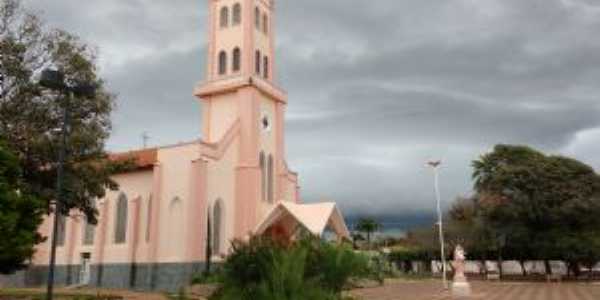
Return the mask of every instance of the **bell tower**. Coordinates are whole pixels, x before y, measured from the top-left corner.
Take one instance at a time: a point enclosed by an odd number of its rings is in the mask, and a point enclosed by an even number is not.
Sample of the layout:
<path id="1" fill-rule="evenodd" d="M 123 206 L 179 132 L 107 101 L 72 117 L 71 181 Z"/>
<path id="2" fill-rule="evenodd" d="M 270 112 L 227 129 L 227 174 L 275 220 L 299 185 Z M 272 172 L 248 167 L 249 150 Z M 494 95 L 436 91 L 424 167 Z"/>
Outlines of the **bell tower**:
<path id="1" fill-rule="evenodd" d="M 287 94 L 275 85 L 274 18 L 275 0 L 208 0 L 209 15 L 206 78 L 195 87 L 194 95 L 202 101 L 203 110 L 202 127 L 203 141 L 210 144 L 219 143 L 239 125 L 237 159 L 235 169 L 236 178 L 235 183 L 235 229 L 237 238 L 243 236 L 253 229 L 258 222 L 283 196 L 285 162 L 284 157 L 284 116 L 287 103 Z"/>
<path id="2" fill-rule="evenodd" d="M 209 33 L 207 71 L 207 81 L 213 81 L 242 76 L 254 76 L 272 82 L 274 77 L 274 39 L 273 22 L 274 0 L 209 0 Z"/>

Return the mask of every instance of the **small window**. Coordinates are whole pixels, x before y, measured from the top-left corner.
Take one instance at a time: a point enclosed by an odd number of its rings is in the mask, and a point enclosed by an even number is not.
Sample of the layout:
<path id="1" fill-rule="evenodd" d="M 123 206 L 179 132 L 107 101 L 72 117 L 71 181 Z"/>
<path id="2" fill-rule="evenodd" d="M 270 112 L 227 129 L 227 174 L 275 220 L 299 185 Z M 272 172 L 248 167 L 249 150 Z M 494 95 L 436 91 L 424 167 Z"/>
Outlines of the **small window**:
<path id="1" fill-rule="evenodd" d="M 256 29 L 260 29 L 260 19 L 261 13 L 259 8 L 257 6 L 255 9 L 255 25 Z"/>
<path id="2" fill-rule="evenodd" d="M 222 7 L 220 13 L 220 27 L 223 28 L 228 27 L 229 25 L 229 8 L 225 6 L 226 7 Z"/>
<path id="3" fill-rule="evenodd" d="M 127 227 L 128 211 L 128 201 L 126 195 L 122 193 L 119 197 L 117 202 L 116 213 L 115 234 L 115 238 L 114 240 L 116 244 L 122 244 L 126 242 Z"/>
<path id="4" fill-rule="evenodd" d="M 239 25 L 241 22 L 241 5 L 240 3 L 236 3 L 233 7 L 233 25 Z"/>
<path id="5" fill-rule="evenodd" d="M 262 74 L 261 73 L 261 52 L 257 50 L 255 54 L 255 73 L 258 75 Z"/>
<path id="6" fill-rule="evenodd" d="M 241 65 L 241 51 L 239 48 L 235 48 L 233 51 L 233 71 L 236 72 L 240 71 Z"/>
<path id="7" fill-rule="evenodd" d="M 264 78 L 268 79 L 269 77 L 269 59 L 266 55 L 263 60 L 263 70 Z"/>
<path id="8" fill-rule="evenodd" d="M 266 13 L 263 16 L 263 28 L 262 28 L 264 33 L 267 34 L 268 32 L 269 27 L 268 22 L 268 17 Z"/>
<path id="9" fill-rule="evenodd" d="M 220 75 L 222 75 L 226 74 L 227 68 L 227 54 L 225 51 L 221 51 L 219 55 L 219 63 L 218 70 Z"/>

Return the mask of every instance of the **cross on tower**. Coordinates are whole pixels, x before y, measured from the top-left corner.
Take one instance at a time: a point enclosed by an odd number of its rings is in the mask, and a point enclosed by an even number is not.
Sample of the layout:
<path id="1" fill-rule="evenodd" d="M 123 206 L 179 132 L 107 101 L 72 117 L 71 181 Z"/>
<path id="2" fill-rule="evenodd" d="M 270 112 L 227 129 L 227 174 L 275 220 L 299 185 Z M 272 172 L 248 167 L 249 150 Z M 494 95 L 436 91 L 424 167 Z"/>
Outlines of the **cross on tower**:
<path id="1" fill-rule="evenodd" d="M 143 148 L 146 149 L 148 144 L 148 140 L 149 141 L 151 137 L 149 136 L 147 132 L 143 132 L 142 137 L 141 135 L 143 142 Z"/>

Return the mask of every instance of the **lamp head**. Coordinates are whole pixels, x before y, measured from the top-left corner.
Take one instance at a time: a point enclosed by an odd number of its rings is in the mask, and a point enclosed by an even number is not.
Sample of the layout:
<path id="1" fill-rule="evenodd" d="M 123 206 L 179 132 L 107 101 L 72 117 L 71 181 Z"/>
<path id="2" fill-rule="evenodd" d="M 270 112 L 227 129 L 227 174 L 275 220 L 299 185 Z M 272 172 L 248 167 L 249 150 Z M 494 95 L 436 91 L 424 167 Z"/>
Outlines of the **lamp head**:
<path id="1" fill-rule="evenodd" d="M 74 94 L 78 96 L 89 97 L 93 97 L 96 93 L 96 86 L 91 84 L 83 84 L 79 83 L 81 84 L 77 84 L 71 88 L 71 90 Z"/>
<path id="2" fill-rule="evenodd" d="M 61 72 L 56 70 L 47 69 L 42 71 L 41 77 L 39 82 L 41 86 L 51 89 L 56 90 L 60 90 L 65 88 L 65 84 L 64 79 L 65 78 L 64 73 Z"/>

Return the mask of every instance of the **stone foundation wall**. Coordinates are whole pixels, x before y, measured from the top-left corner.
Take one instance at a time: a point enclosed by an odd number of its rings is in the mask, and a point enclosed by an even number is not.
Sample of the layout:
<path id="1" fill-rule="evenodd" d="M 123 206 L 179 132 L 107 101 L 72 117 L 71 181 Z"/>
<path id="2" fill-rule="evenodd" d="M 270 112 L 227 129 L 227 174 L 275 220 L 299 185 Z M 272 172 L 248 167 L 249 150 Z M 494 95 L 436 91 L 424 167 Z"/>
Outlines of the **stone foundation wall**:
<path id="1" fill-rule="evenodd" d="M 96 287 L 139 290 L 146 291 L 160 291 L 177 292 L 180 288 L 189 284 L 193 275 L 203 271 L 205 264 L 201 262 L 197 263 L 171 263 L 149 264 L 114 264 L 92 265 L 90 282 L 89 286 Z M 18 272 L 9 276 L 0 276 L 0 287 L 38 287 L 46 284 L 48 273 L 48 267 L 34 266 L 26 270 Z M 55 270 L 55 284 L 58 286 L 66 286 L 79 284 L 80 268 L 79 264 L 69 266 L 57 266 Z"/>

